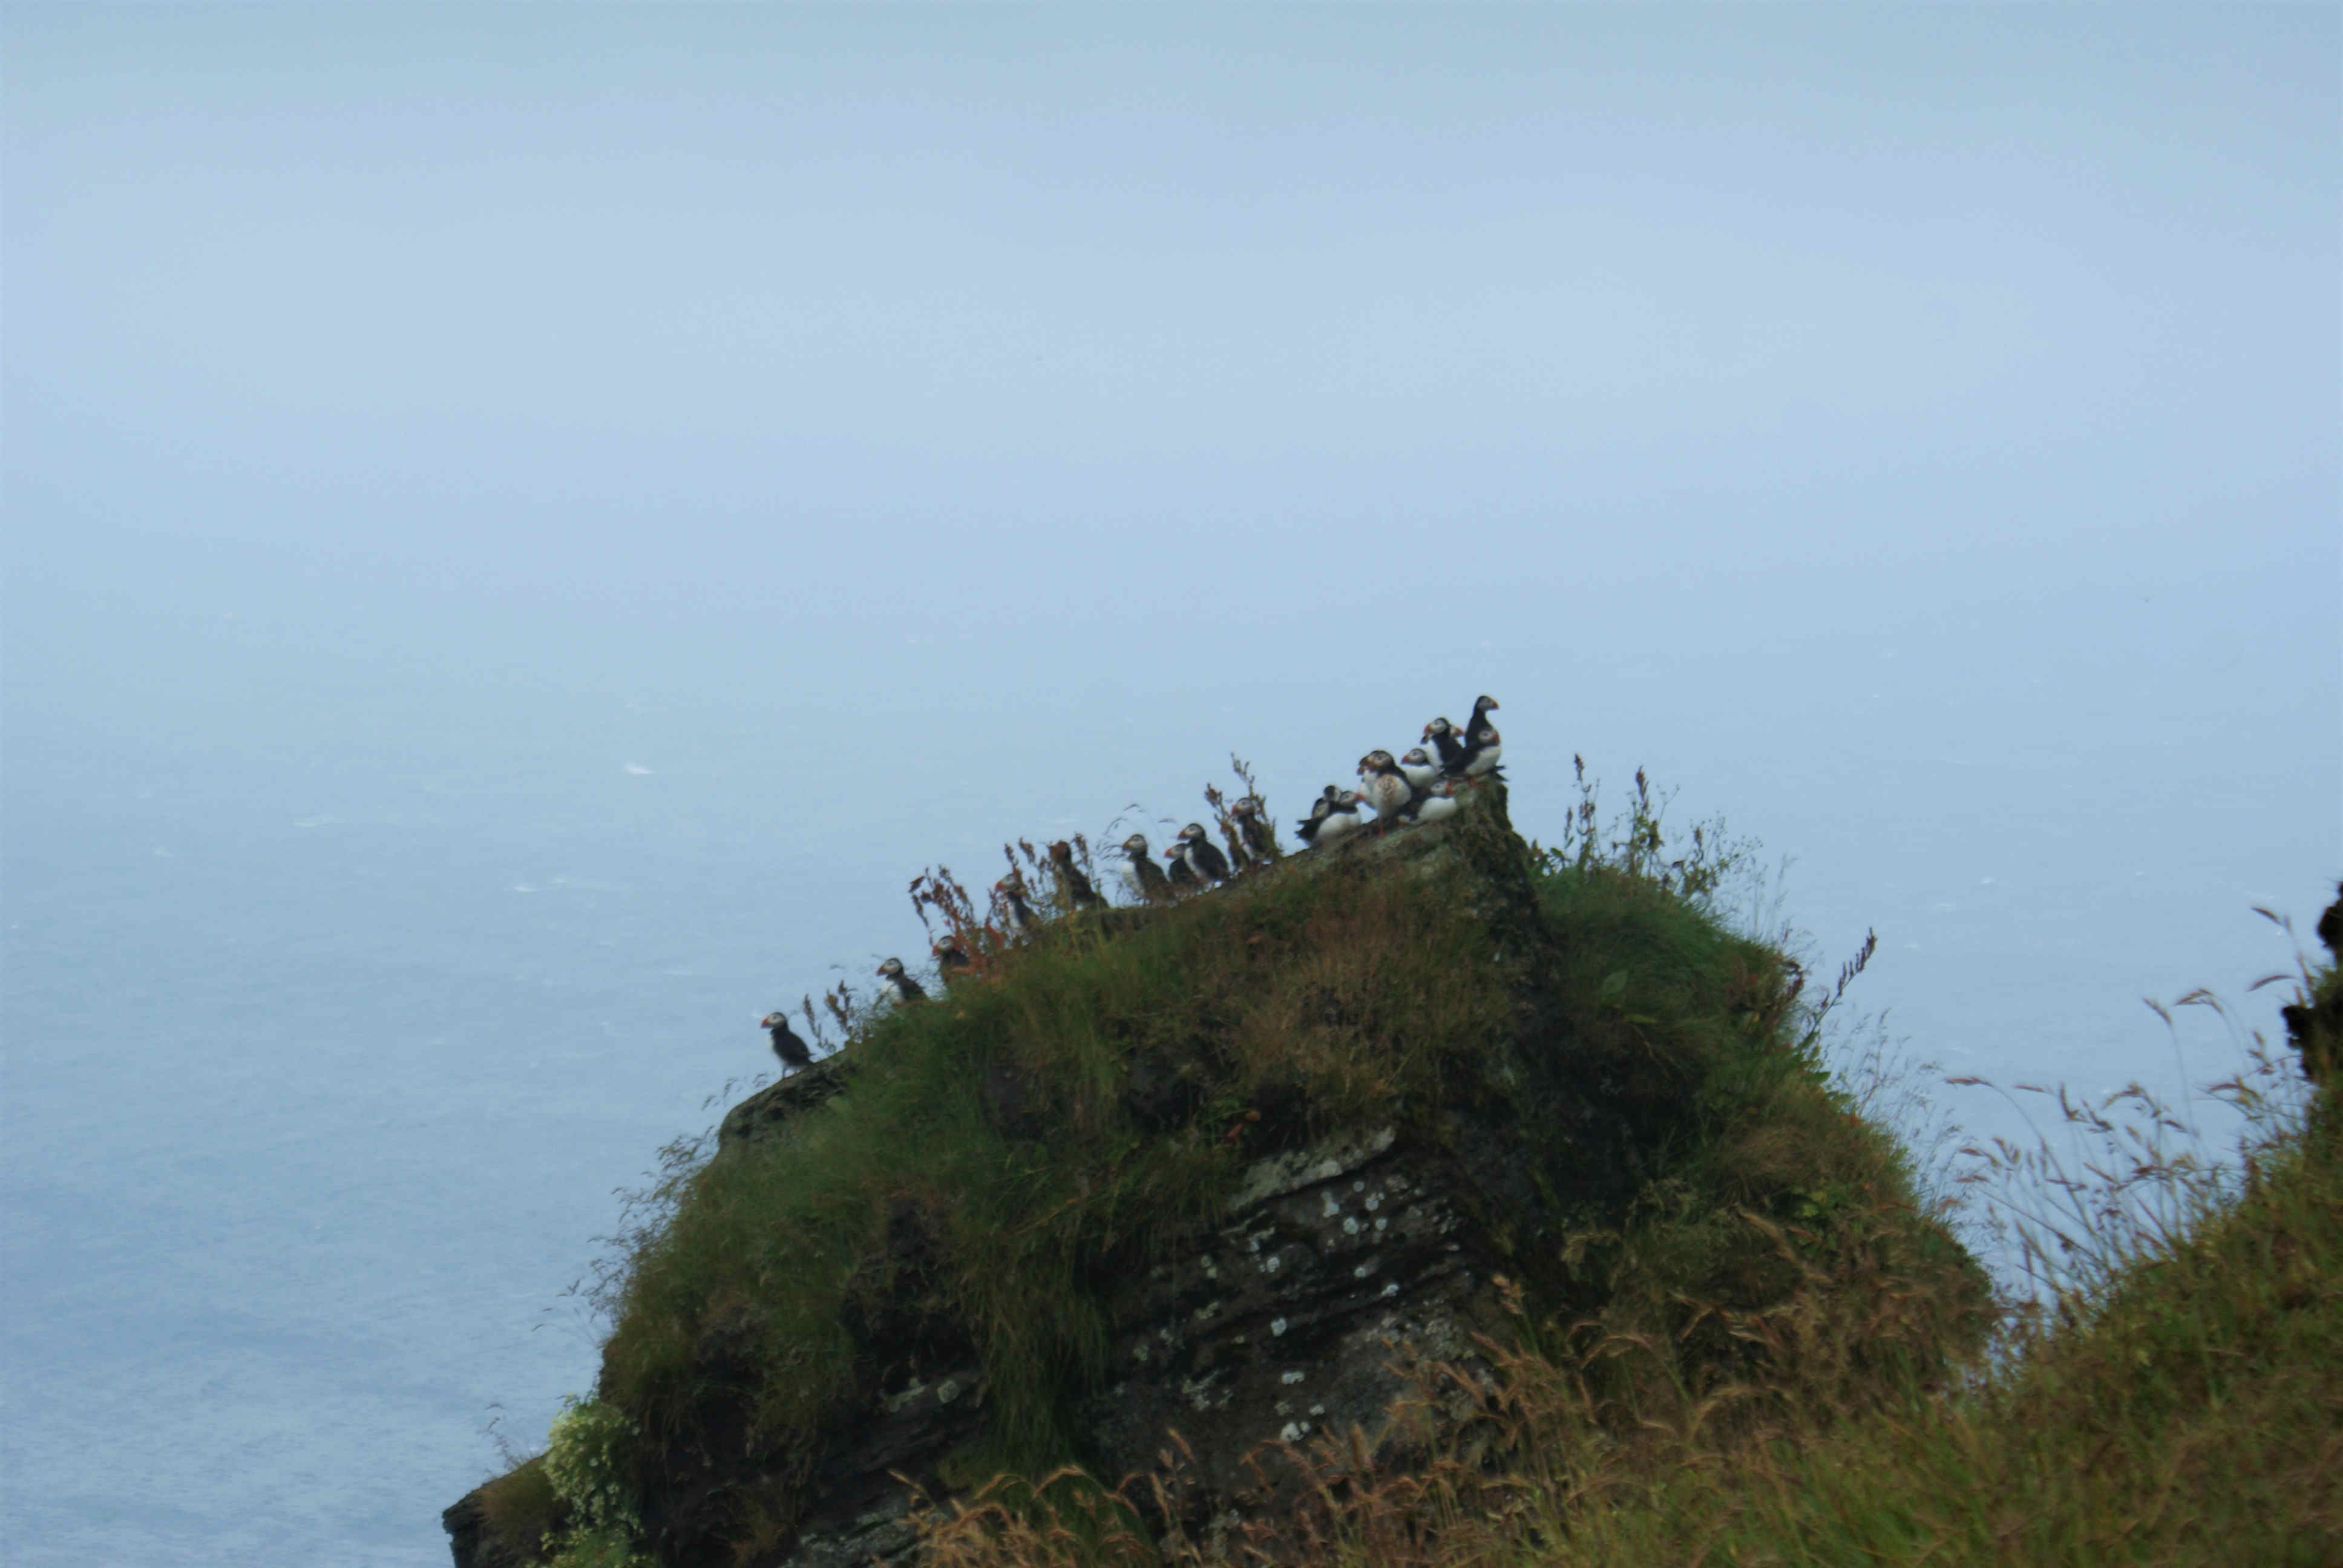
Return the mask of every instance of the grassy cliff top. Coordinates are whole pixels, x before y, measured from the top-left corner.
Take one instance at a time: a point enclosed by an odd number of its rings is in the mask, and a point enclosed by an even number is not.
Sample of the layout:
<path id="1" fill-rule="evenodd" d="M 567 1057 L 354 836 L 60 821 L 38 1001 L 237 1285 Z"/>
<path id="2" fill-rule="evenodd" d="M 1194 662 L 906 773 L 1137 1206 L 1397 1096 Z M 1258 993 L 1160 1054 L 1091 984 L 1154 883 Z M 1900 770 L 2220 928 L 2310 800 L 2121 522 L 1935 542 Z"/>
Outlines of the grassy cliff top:
<path id="1" fill-rule="evenodd" d="M 997 1466 L 1030 1473 L 1084 1457 L 1066 1411 L 1101 1376 L 1107 1323 L 1121 1283 L 1212 1221 L 1253 1162 L 1332 1134 L 1375 1128 L 1425 1145 L 1493 1148 L 1523 1179 L 1482 1217 L 1518 1263 L 1519 1338 L 1537 1341 L 1539 1322 L 1665 1342 L 1684 1391 L 1727 1385 L 1779 1352 L 1745 1326 L 1823 1276 L 1859 1275 L 1905 1306 L 1845 1322 L 1833 1356 L 1854 1375 L 1933 1375 L 1976 1333 L 1986 1292 L 1974 1261 L 1918 1208 L 1904 1154 L 1832 1087 L 1818 1058 L 1819 1000 L 1789 955 L 1729 928 L 1711 905 L 1715 843 L 1665 863 L 1645 811 L 1605 849 L 1588 826 L 1569 854 L 1541 854 L 1513 833 L 1497 785 L 1448 823 L 1308 856 L 1169 909 L 1068 916 L 931 1000 L 863 1019 L 848 1051 L 844 1092 L 767 1135 L 679 1165 L 654 1200 L 611 1286 L 612 1323 L 594 1404 L 605 1540 L 656 1543 L 671 1502 L 729 1455 L 726 1502 L 742 1543 L 785 1537 L 830 1450 L 904 1365 L 981 1367 Z M 551 1487 L 541 1464 L 498 1483 L 514 1542 L 541 1529 Z"/>
<path id="2" fill-rule="evenodd" d="M 2008 1302 L 1995 1352 L 1950 1382 L 1900 1372 L 1847 1376 L 1847 1330 L 1905 1299 L 1910 1286 L 1823 1271 L 1763 1310 L 1735 1314 L 1737 1331 L 1783 1351 L 1743 1382 L 1701 1387 L 1673 1344 L 1636 1331 L 1565 1336 L 1499 1357 L 1499 1380 L 1482 1395 L 1490 1447 L 1432 1452 L 1404 1475 L 1354 1481 L 1330 1443 L 1298 1457 L 1319 1490 L 1282 1538 L 1306 1543 L 1289 1562 L 1450 1568 L 1635 1568 L 1691 1563 L 2069 1564 L 2327 1564 L 2343 1561 L 2343 898 L 2318 926 L 2330 954 L 2284 1010 L 2292 1056 L 2256 1049 L 2254 1070 L 2214 1091 L 2247 1111 L 2252 1128 L 2240 1172 L 2152 1154 L 2157 1108 L 2075 1104 L 2064 1130 L 2097 1151 L 2082 1169 L 2047 1161 L 2031 1192 L 2004 1193 L 2042 1220 L 2034 1234 L 2057 1254 L 2048 1301 Z M 1110 1528 L 1072 1550 L 1061 1527 L 1093 1518 L 1080 1508 L 940 1513 L 929 1521 L 930 1561 L 960 1568 L 1028 1568 L 1087 1560 L 1200 1565 L 1210 1558 L 1186 1543 L 1153 1543 Z"/>

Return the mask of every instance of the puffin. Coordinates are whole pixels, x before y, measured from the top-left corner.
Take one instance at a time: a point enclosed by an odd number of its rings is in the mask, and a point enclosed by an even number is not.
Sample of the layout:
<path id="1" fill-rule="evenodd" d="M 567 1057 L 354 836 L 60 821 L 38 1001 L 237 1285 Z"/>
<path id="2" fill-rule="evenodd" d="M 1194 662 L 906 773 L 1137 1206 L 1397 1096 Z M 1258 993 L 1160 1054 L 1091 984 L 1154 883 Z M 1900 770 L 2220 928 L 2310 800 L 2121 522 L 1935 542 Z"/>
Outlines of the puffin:
<path id="1" fill-rule="evenodd" d="M 1074 862 L 1071 843 L 1060 839 L 1049 847 L 1049 856 L 1057 882 L 1061 901 L 1076 910 L 1103 909 L 1105 902 Z"/>
<path id="2" fill-rule="evenodd" d="M 793 1032 L 785 1011 L 774 1010 L 759 1020 L 760 1026 L 769 1031 L 773 1050 L 785 1071 L 793 1071 L 812 1065 L 813 1058 L 807 1043 Z"/>
<path id="3" fill-rule="evenodd" d="M 1306 846 L 1314 846 L 1317 834 L 1332 809 L 1332 800 L 1325 795 L 1313 799 L 1309 818 L 1297 825 L 1298 835 Z"/>
<path id="4" fill-rule="evenodd" d="M 1470 756 L 1465 765 L 1465 776 L 1473 781 L 1489 777 L 1503 777 L 1499 763 L 1502 753 L 1502 739 L 1494 726 L 1483 723 L 1475 728 L 1468 740 Z"/>
<path id="5" fill-rule="evenodd" d="M 1174 896 L 1182 896 L 1200 890 L 1204 884 L 1184 853 L 1185 842 L 1179 842 L 1164 852 L 1168 864 L 1166 878 Z"/>
<path id="6" fill-rule="evenodd" d="M 1242 836 L 1242 830 L 1232 812 L 1224 822 L 1224 831 L 1230 834 L 1229 859 L 1231 862 L 1232 876 L 1240 878 L 1251 874 L 1261 863 Z"/>
<path id="7" fill-rule="evenodd" d="M 1417 790 L 1401 772 L 1396 761 L 1387 750 L 1376 749 L 1361 759 L 1360 771 L 1365 782 L 1363 799 L 1374 807 L 1379 825 L 1387 825 L 1414 797 Z"/>
<path id="8" fill-rule="evenodd" d="M 1463 742 L 1450 721 L 1444 717 L 1438 717 L 1426 725 L 1422 739 L 1433 746 L 1443 774 L 1453 777 L 1460 776 L 1465 760 Z"/>
<path id="9" fill-rule="evenodd" d="M 947 935 L 943 940 L 931 945 L 931 954 L 937 963 L 940 978 L 948 987 L 956 980 L 966 977 L 973 971 L 972 960 L 955 935 Z"/>
<path id="10" fill-rule="evenodd" d="M 1008 904 L 1012 923 L 1022 935 L 1031 936 L 1038 930 L 1041 921 L 1028 901 L 1027 888 L 1021 872 L 1014 869 L 993 885 L 993 893 Z"/>
<path id="11" fill-rule="evenodd" d="M 1496 770 L 1502 749 L 1501 737 L 1493 725 L 1487 721 L 1485 715 L 1500 707 L 1493 698 L 1484 695 L 1476 699 L 1466 729 L 1466 737 L 1459 764 L 1449 769 L 1451 775 L 1476 779 L 1488 776 Z"/>
<path id="12" fill-rule="evenodd" d="M 1122 872 L 1124 883 L 1135 898 L 1146 904 L 1170 903 L 1173 895 L 1172 884 L 1164 870 L 1154 866 L 1147 841 L 1143 834 L 1133 832 L 1121 846 L 1127 860 Z"/>
<path id="13" fill-rule="evenodd" d="M 1366 798 L 1353 790 L 1335 800 L 1321 800 L 1326 809 L 1323 816 L 1316 819 L 1316 828 L 1308 837 L 1315 847 L 1323 849 L 1342 841 L 1364 827 L 1363 816 L 1359 808 Z"/>
<path id="14" fill-rule="evenodd" d="M 1455 815 L 1460 808 L 1454 795 L 1455 784 L 1452 781 L 1445 781 L 1429 789 L 1418 791 L 1398 813 L 1398 820 L 1412 825 L 1423 825 L 1443 820 Z"/>
<path id="15" fill-rule="evenodd" d="M 1222 851 L 1210 841 L 1202 824 L 1193 821 L 1179 831 L 1177 847 L 1192 870 L 1206 884 L 1227 882 L 1232 875 L 1231 865 Z"/>
<path id="16" fill-rule="evenodd" d="M 1431 789 L 1442 778 L 1443 769 L 1421 745 L 1411 749 L 1399 759 L 1399 769 L 1413 788 L 1420 791 Z"/>
<path id="17" fill-rule="evenodd" d="M 906 1004 L 926 1000 L 927 994 L 922 987 L 906 973 L 903 963 L 899 957 L 890 957 L 882 962 L 876 972 L 882 980 L 884 986 L 897 1003 Z"/>
<path id="18" fill-rule="evenodd" d="M 1264 863 L 1279 858 L 1273 830 L 1267 817 L 1263 802 L 1256 796 L 1248 794 L 1232 804 L 1232 814 L 1237 820 L 1240 838 L 1254 859 Z"/>

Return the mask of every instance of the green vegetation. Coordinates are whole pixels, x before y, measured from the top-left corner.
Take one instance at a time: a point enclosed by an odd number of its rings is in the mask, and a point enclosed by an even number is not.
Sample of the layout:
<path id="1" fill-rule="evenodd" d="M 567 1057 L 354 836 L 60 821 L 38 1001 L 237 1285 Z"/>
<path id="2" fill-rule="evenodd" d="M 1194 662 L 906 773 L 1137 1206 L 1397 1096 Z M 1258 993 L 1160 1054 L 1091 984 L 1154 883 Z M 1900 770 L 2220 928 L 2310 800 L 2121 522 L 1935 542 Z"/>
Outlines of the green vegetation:
<path id="1" fill-rule="evenodd" d="M 2093 1106 L 2062 1100 L 2067 1125 L 2097 1145 L 2077 1176 L 2042 1146 L 1986 1154 L 1985 1176 L 2048 1292 L 2006 1308 L 1997 1340 L 1954 1379 L 1853 1349 L 1879 1315 L 1939 1314 L 1946 1306 L 1857 1242 L 1817 1249 L 1792 1225 L 1745 1216 L 1805 1278 L 1771 1305 L 1753 1312 L 1695 1295 L 1677 1307 L 1766 1352 L 1750 1375 L 1722 1382 L 1705 1375 L 1682 1337 L 1652 1332 L 1652 1292 L 1624 1290 L 1607 1312 L 1564 1327 L 1550 1322 L 1492 1352 L 1503 1372 L 1494 1388 L 1426 1368 L 1424 1399 L 1472 1394 L 1482 1416 L 1405 1473 L 1363 1476 L 1339 1439 L 1290 1453 L 1312 1502 L 1299 1519 L 1255 1527 L 1253 1543 L 1293 1562 L 1387 1565 L 1907 1563 L 2329 1563 L 2343 1560 L 2343 973 L 2330 961 L 2285 1010 L 2296 1062 L 2257 1052 L 2257 1070 L 2216 1091 L 2247 1111 L 2252 1131 L 2241 1173 L 2170 1142 L 2186 1127 L 2134 1091 Z M 1191 1542 L 1149 1542 L 1088 1499 L 1069 1509 L 1001 1506 L 998 1491 L 927 1519 L 930 1562 L 980 1568 L 1084 1563 L 1202 1563 L 1209 1559 Z M 1635 1253 L 1677 1254 L 1666 1227 L 1620 1240 L 1620 1265 L 1657 1280 L 1672 1271 Z M 2343 941 L 2343 900 L 2319 926 L 2330 950 Z M 2318 1085 L 2308 1096 L 2286 1090 L 2295 1066 Z"/>
<path id="2" fill-rule="evenodd" d="M 1909 1159 L 1828 1077 L 1821 1026 L 1860 960 L 1824 995 L 1780 948 L 1734 930 L 1715 902 L 1740 852 L 1705 825 L 1673 860 L 1642 779 L 1624 818 L 1601 830 L 1591 789 L 1556 851 L 1522 845 L 1493 788 L 1453 823 L 1287 866 L 1169 910 L 1064 918 L 930 1003 L 856 1020 L 850 1091 L 769 1140 L 682 1149 L 639 1212 L 602 1295 L 612 1321 L 592 1413 L 591 1465 L 564 1448 L 495 1483 L 511 1506 L 488 1510 L 495 1540 L 522 1560 L 618 1563 L 639 1544 L 754 1555 L 789 1534 L 824 1454 L 886 1385 L 980 1366 L 991 1448 L 959 1467 L 974 1482 L 997 1470 L 1031 1477 L 1085 1459 L 1065 1412 L 1099 1377 L 1117 1287 L 1215 1215 L 1247 1162 L 1332 1131 L 1389 1126 L 1432 1145 L 1495 1125 L 1543 1197 L 1523 1212 L 1483 1216 L 1513 1247 L 1513 1321 L 1489 1351 L 1511 1372 L 1469 1462 L 1449 1454 L 1449 1493 L 1417 1477 L 1409 1496 L 1347 1485 L 1348 1506 L 1389 1506 L 1409 1541 L 1559 1541 L 1589 1525 L 1525 1500 L 1631 1462 L 1662 1427 L 1695 1444 L 1729 1431 L 1740 1445 L 1824 1401 L 1868 1408 L 1882 1389 L 1931 1390 L 1985 1333 L 1988 1296 L 1977 1265 L 1916 1199 Z M 1016 1561 L 1025 1524 L 1051 1509 L 1028 1487 L 1023 1506 L 937 1524 L 934 1550 Z M 1112 1529 L 1084 1528 L 1085 1553 L 1177 1551 Z M 1544 1137 L 1564 1107 L 1593 1108 L 1603 1137 Z M 1329 1550 L 1368 1539 L 1332 1504 L 1314 1526 Z M 1522 1469 L 1502 1508 L 1482 1489 L 1534 1451 L 1545 1482 Z M 1071 1509 L 1104 1495 L 1082 1483 L 1046 1493 Z M 1487 1536 L 1510 1518 L 1535 1535 Z"/>
<path id="3" fill-rule="evenodd" d="M 853 1090 L 787 1139 L 747 1145 L 678 1173 L 618 1291 L 599 1395 L 638 1423 L 643 1490 L 652 1503 L 707 1462 L 710 1432 L 735 1446 L 722 1459 L 756 1478 L 723 1502 L 741 1539 L 786 1530 L 824 1444 L 873 1392 L 860 1383 L 875 1354 L 944 1371 L 964 1359 L 983 1366 L 999 1464 L 1041 1467 L 1076 1452 L 1060 1417 L 1067 1397 L 1101 1370 L 1105 1291 L 1175 1232 L 1210 1219 L 1247 1157 L 1339 1127 L 1433 1116 L 1485 1042 L 1506 1032 L 1512 1005 L 1492 975 L 1491 935 L 1451 888 L 1457 872 L 1407 879 L 1365 859 L 1272 878 L 1142 920 L 1067 920 L 1016 955 L 1002 978 L 869 1020 L 856 1043 Z"/>
<path id="4" fill-rule="evenodd" d="M 508 1553 L 528 1561 L 546 1553 L 566 1524 L 564 1506 L 547 1471 L 544 1457 L 538 1454 L 485 1484 L 478 1493 L 487 1534 L 505 1546 Z"/>

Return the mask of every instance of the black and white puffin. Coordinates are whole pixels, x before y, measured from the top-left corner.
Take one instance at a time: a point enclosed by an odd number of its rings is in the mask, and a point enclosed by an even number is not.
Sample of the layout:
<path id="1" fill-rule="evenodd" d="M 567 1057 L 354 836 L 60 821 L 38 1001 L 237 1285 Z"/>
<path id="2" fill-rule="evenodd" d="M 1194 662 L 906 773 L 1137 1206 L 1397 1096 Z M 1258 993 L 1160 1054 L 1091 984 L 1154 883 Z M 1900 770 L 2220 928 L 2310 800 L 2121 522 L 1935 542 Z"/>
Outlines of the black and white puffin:
<path id="1" fill-rule="evenodd" d="M 1297 833 L 1306 846 L 1314 846 L 1317 834 L 1332 809 L 1333 802 L 1330 796 L 1322 795 L 1313 800 L 1309 817 L 1297 825 Z"/>
<path id="2" fill-rule="evenodd" d="M 1191 869 L 1206 883 L 1225 883 L 1232 875 L 1229 860 L 1221 849 L 1208 839 L 1206 830 L 1201 823 L 1192 822 L 1182 829 L 1178 836 L 1180 848 Z"/>
<path id="3" fill-rule="evenodd" d="M 1364 799 L 1374 807 L 1379 824 L 1388 824 L 1415 795 L 1416 789 L 1401 772 L 1396 761 L 1387 750 L 1376 749 L 1361 759 L 1360 772 L 1364 783 Z"/>
<path id="4" fill-rule="evenodd" d="M 1240 838 L 1254 859 L 1264 863 L 1276 859 L 1279 854 L 1272 827 L 1267 817 L 1263 803 L 1257 796 L 1248 795 L 1235 801 L 1230 811 L 1237 822 Z"/>
<path id="5" fill-rule="evenodd" d="M 785 1013 L 776 1010 L 760 1020 L 760 1026 L 769 1031 L 773 1050 L 784 1069 L 792 1071 L 812 1065 L 813 1059 L 810 1050 L 805 1041 L 795 1034 Z"/>
<path id="6" fill-rule="evenodd" d="M 955 936 L 949 935 L 931 946 L 931 954 L 938 967 L 940 979 L 949 986 L 956 980 L 966 977 L 973 971 L 973 961 Z"/>
<path id="7" fill-rule="evenodd" d="M 1030 937 L 1039 930 L 1041 920 L 1029 903 L 1026 885 L 1021 872 L 1013 869 L 993 885 L 993 892 L 1008 906 L 1011 920 L 1020 933 Z"/>
<path id="8" fill-rule="evenodd" d="M 1445 717 L 1438 717 L 1426 725 L 1421 739 L 1432 744 L 1443 774 L 1453 777 L 1460 776 L 1465 759 L 1463 739 Z"/>
<path id="9" fill-rule="evenodd" d="M 926 1000 L 927 994 L 922 987 L 906 973 L 902 961 L 897 957 L 889 957 L 875 972 L 881 978 L 883 986 L 898 1004 L 905 1004 Z"/>
<path id="10" fill-rule="evenodd" d="M 1232 812 L 1222 824 L 1224 833 L 1229 839 L 1228 857 L 1231 862 L 1232 876 L 1241 878 L 1250 874 L 1262 863 L 1243 837 L 1239 824 Z"/>
<path id="11" fill-rule="evenodd" d="M 1073 911 L 1104 908 L 1105 901 L 1076 865 L 1070 841 L 1061 840 L 1051 844 L 1048 851 L 1061 903 Z"/>
<path id="12" fill-rule="evenodd" d="M 1153 864 L 1149 845 L 1143 834 L 1133 832 L 1121 846 L 1126 859 L 1122 875 L 1125 885 L 1141 902 L 1150 904 L 1169 903 L 1172 897 L 1172 886 L 1164 870 Z"/>
<path id="13" fill-rule="evenodd" d="M 1167 860 L 1166 876 L 1171 888 L 1175 896 L 1184 896 L 1201 890 L 1204 884 L 1184 853 L 1184 843 L 1176 842 L 1172 847 L 1163 852 Z"/>
<path id="14" fill-rule="evenodd" d="M 1472 717 L 1468 721 L 1461 764 L 1449 769 L 1452 775 L 1477 779 L 1488 776 L 1496 770 L 1502 752 L 1502 739 L 1495 727 L 1486 719 L 1486 714 L 1500 707 L 1493 698 L 1483 695 L 1476 699 Z"/>
<path id="15" fill-rule="evenodd" d="M 1428 789 L 1420 791 L 1398 812 L 1398 820 L 1412 825 L 1423 825 L 1443 820 L 1455 815 L 1460 807 L 1454 795 L 1455 784 L 1452 781 L 1443 781 Z"/>
<path id="16" fill-rule="evenodd" d="M 1503 777 L 1499 764 L 1502 754 L 1502 739 L 1493 726 L 1484 723 L 1476 727 L 1469 739 L 1470 756 L 1465 765 L 1465 778 L 1475 780 L 1490 777 Z"/>
<path id="17" fill-rule="evenodd" d="M 1400 758 L 1398 764 L 1401 772 L 1413 788 L 1420 791 L 1433 788 L 1443 776 L 1443 769 L 1423 747 L 1420 746 L 1411 749 Z"/>
<path id="18" fill-rule="evenodd" d="M 1364 826 L 1364 817 L 1359 809 L 1365 798 L 1354 790 L 1330 800 L 1322 798 L 1321 803 L 1325 809 L 1322 817 L 1313 812 L 1314 829 L 1306 835 L 1314 848 L 1326 849 L 1356 833 Z"/>

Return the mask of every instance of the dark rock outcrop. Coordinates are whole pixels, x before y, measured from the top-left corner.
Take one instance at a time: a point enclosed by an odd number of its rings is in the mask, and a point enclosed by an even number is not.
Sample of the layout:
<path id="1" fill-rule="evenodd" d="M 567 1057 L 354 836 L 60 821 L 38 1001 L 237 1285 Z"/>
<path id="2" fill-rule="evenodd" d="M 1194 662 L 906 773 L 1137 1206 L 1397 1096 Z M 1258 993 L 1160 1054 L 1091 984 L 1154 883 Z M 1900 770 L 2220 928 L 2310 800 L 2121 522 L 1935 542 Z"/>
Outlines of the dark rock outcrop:
<path id="1" fill-rule="evenodd" d="M 1356 1426 L 1388 1444 L 1392 1405 L 1408 1384 L 1400 1366 L 1412 1358 L 1453 1361 L 1471 1354 L 1473 1332 L 1499 1316 L 1493 1284 L 1505 1262 L 1489 1231 L 1472 1218 L 1480 1200 L 1468 1171 L 1445 1151 L 1403 1141 L 1391 1129 L 1325 1140 L 1250 1166 L 1222 1222 L 1178 1256 L 1155 1264 L 1118 1295 L 1111 1380 L 1083 1402 L 1078 1418 L 1096 1468 L 1111 1477 L 1149 1469 L 1176 1431 L 1197 1460 L 1183 1494 L 1191 1531 L 1203 1530 L 1259 1483 L 1244 1462 L 1260 1447 Z M 915 1490 L 941 1497 L 967 1484 L 952 1461 L 982 1435 L 983 1385 L 974 1368 L 888 1392 L 870 1426 L 827 1470 L 823 1497 L 787 1553 L 766 1561 L 802 1568 L 872 1563 L 908 1545 Z"/>
<path id="2" fill-rule="evenodd" d="M 526 1559 L 499 1541 L 488 1524 L 483 1488 L 476 1489 L 442 1512 L 442 1524 L 450 1538 L 451 1550 L 457 1568 L 525 1568 Z"/>
<path id="3" fill-rule="evenodd" d="M 719 1151 L 753 1140 L 778 1135 L 786 1124 L 812 1111 L 844 1091 L 850 1073 L 850 1054 L 842 1050 L 786 1076 L 730 1108 L 719 1127 Z"/>

